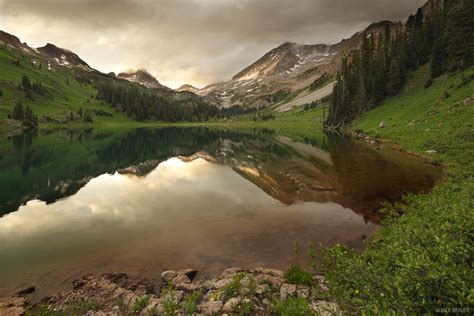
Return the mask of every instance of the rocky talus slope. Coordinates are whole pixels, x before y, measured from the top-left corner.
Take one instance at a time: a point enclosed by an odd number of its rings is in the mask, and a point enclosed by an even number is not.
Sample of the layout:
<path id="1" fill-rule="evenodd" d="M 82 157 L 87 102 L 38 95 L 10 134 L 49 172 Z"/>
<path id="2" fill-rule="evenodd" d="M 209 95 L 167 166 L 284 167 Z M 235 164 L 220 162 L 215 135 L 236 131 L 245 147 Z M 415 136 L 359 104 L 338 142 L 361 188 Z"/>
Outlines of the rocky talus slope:
<path id="1" fill-rule="evenodd" d="M 33 287 L 19 292 L 13 296 L 0 301 L 0 315 L 17 315 L 53 312 L 64 314 L 71 313 L 81 315 L 197 315 L 271 315 L 275 314 L 275 302 L 283 302 L 293 297 L 304 299 L 315 314 L 332 315 L 340 313 L 336 303 L 318 299 L 318 294 L 328 290 L 324 277 L 318 275 L 314 276 L 312 289 L 308 286 L 286 283 L 284 274 L 281 270 L 259 268 L 251 270 L 236 268 L 230 268 L 223 271 L 219 277 L 201 281 L 193 281 L 198 271 L 190 269 L 178 271 L 163 271 L 160 282 L 153 282 L 147 279 L 133 280 L 125 274 L 117 274 L 87 275 L 73 282 L 73 289 L 53 296 L 44 298 L 38 303 L 30 304 L 27 297 L 34 289 Z"/>

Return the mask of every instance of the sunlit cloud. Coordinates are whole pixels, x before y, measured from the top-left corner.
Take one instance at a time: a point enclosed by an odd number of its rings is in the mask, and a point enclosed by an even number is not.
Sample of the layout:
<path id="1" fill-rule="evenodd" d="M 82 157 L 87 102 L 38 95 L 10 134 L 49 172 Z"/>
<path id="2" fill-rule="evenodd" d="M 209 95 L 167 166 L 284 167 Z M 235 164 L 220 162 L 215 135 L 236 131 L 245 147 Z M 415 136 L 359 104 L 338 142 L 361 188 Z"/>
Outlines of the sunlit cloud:
<path id="1" fill-rule="evenodd" d="M 295 0 L 210 0 L 202 1 L 180 0 L 41 0 L 0 0 L 0 29 L 13 33 L 32 46 L 41 46 L 49 42 L 74 51 L 92 66 L 104 72 L 120 72 L 130 68 L 145 68 L 164 84 L 173 87 L 188 83 L 201 87 L 207 84 L 228 79 L 269 50 L 286 41 L 309 43 L 334 43 L 354 33 L 372 22 L 386 19 L 397 20 L 405 18 L 426 0 Z"/>

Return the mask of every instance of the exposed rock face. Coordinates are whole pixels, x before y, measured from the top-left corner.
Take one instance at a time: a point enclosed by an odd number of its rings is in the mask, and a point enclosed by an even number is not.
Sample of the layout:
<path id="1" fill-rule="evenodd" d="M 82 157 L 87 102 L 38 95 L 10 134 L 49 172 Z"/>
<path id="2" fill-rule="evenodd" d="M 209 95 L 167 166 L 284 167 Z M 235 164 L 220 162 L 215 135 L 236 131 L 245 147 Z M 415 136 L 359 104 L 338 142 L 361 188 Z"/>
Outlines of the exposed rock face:
<path id="1" fill-rule="evenodd" d="M 313 67 L 325 63 L 327 63 L 333 53 L 332 46 L 320 44 L 312 45 L 303 45 L 295 43 L 287 42 L 265 54 L 264 56 L 234 76 L 231 80 L 246 80 L 258 77 L 285 74 L 289 74 L 299 68 L 308 68 L 307 65 Z"/>
<path id="2" fill-rule="evenodd" d="M 229 107 L 235 105 L 250 107 L 260 107 L 276 103 L 283 100 L 292 93 L 298 93 L 307 88 L 316 80 L 325 74 L 333 75 L 339 70 L 343 58 L 349 51 L 359 48 L 364 37 L 375 36 L 389 28 L 393 31 L 403 27 L 402 24 L 395 23 L 388 21 L 383 21 L 369 25 L 365 30 L 355 34 L 351 37 L 333 45 L 319 44 L 309 45 L 287 42 L 269 51 L 256 61 L 239 72 L 228 81 L 209 85 L 193 92 L 200 96 L 212 97 L 217 100 L 221 107 Z"/>
<path id="3" fill-rule="evenodd" d="M 250 309 L 252 314 L 265 315 L 271 315 L 274 299 L 281 299 L 285 300 L 292 296 L 304 298 L 312 309 L 320 314 L 340 314 L 338 307 L 335 303 L 319 300 L 311 295 L 310 287 L 294 284 L 284 283 L 284 273 L 279 270 L 258 268 L 260 269 L 247 270 L 236 268 L 231 268 L 223 271 L 219 277 L 198 282 L 192 282 L 198 271 L 191 269 L 176 271 L 172 270 L 163 272 L 161 276 L 162 281 L 159 285 L 147 279 L 135 280 L 130 279 L 127 275 L 110 273 L 101 275 L 87 275 L 73 282 L 73 289 L 41 300 L 39 304 L 29 305 L 26 296 L 33 287 L 0 301 L 0 315 L 21 315 L 27 310 L 37 311 L 41 309 L 59 312 L 93 315 L 161 315 L 170 313 L 180 315 L 198 314 L 205 315 L 238 314 L 244 309 Z M 324 280 L 321 276 L 315 276 L 315 285 L 322 290 L 327 289 Z"/>
<path id="4" fill-rule="evenodd" d="M 168 89 L 168 88 L 160 84 L 156 78 L 152 76 L 149 72 L 144 69 L 139 69 L 137 70 L 132 70 L 124 72 L 119 73 L 117 76 L 119 78 L 125 79 L 131 82 L 142 84 L 144 86 L 148 88 L 163 88 Z"/>
<path id="5" fill-rule="evenodd" d="M 23 51 L 25 51 L 32 52 L 33 50 L 25 43 L 21 43 L 21 42 L 18 37 L 15 36 L 0 30 L 0 41 L 4 43 L 5 45 L 19 49 Z"/>
<path id="6" fill-rule="evenodd" d="M 185 84 L 181 86 L 176 90 L 180 92 L 186 92 L 184 91 L 195 93 L 197 93 L 200 89 L 193 86 L 189 84 Z"/>
<path id="7" fill-rule="evenodd" d="M 84 61 L 76 54 L 66 49 L 60 48 L 50 43 L 49 43 L 43 47 L 36 48 L 39 54 L 51 60 L 53 60 L 58 64 L 67 67 L 78 67 L 88 71 L 94 70 Z"/>

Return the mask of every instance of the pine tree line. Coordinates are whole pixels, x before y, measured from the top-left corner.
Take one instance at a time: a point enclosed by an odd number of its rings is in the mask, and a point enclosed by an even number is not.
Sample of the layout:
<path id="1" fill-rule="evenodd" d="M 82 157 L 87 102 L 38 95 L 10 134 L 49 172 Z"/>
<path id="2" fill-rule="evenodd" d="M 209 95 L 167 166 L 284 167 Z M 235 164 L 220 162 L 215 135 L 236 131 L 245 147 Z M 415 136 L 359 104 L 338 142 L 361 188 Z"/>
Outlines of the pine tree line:
<path id="1" fill-rule="evenodd" d="M 38 95 L 44 95 L 46 91 L 41 82 L 37 81 L 33 83 L 32 84 L 28 76 L 24 75 L 23 75 L 21 81 L 19 85 L 19 89 L 25 92 L 25 97 L 29 98 L 29 99 L 33 100 L 33 93 L 37 94 Z"/>
<path id="2" fill-rule="evenodd" d="M 35 115 L 29 106 L 26 106 L 26 108 L 24 108 L 21 101 L 18 101 L 13 109 L 11 114 L 9 114 L 9 118 L 16 120 L 22 121 L 23 125 L 28 128 L 31 129 L 37 129 L 38 125 L 38 119 L 37 115 Z"/>
<path id="3" fill-rule="evenodd" d="M 103 100 L 122 111 L 128 116 L 140 121 L 153 119 L 156 120 L 169 122 L 188 121 L 208 121 L 210 118 L 219 116 L 220 112 L 217 107 L 208 104 L 200 100 L 193 100 L 179 101 L 150 92 L 146 92 L 133 85 L 127 85 L 118 83 L 114 81 L 110 81 L 101 84 L 97 87 L 98 91 L 97 98 Z"/>
<path id="4" fill-rule="evenodd" d="M 406 24 L 392 27 L 386 23 L 384 31 L 379 33 L 364 34 L 360 49 L 354 50 L 344 59 L 334 88 L 328 115 L 325 125 L 329 126 L 338 127 L 351 121 L 362 113 L 379 105 L 383 100 L 400 92 L 406 81 L 407 73 L 431 61 L 431 77 L 435 78 L 445 72 L 462 70 L 474 65 L 474 0 L 440 0 L 430 2 L 431 7 L 426 17 L 420 8 L 416 14 L 409 17 Z"/>

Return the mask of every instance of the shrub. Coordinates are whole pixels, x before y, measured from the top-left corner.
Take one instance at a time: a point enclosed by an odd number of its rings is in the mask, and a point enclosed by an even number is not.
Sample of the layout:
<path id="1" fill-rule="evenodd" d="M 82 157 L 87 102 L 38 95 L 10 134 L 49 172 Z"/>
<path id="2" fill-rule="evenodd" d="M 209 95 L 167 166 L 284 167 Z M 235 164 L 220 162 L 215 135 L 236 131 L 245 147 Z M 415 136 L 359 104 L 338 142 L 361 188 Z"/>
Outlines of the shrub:
<path id="1" fill-rule="evenodd" d="M 244 274 L 240 273 L 240 274 L 235 275 L 230 283 L 224 287 L 223 286 L 223 291 L 222 298 L 224 302 L 233 297 L 237 296 L 240 292 L 241 286 L 240 282 Z"/>
<path id="2" fill-rule="evenodd" d="M 239 315 L 244 316 L 251 315 L 255 308 L 255 304 L 250 300 L 243 300 L 238 304 L 233 307 L 233 313 Z"/>
<path id="3" fill-rule="evenodd" d="M 176 302 L 173 297 L 174 296 L 170 296 L 168 297 L 162 301 L 162 303 L 164 311 L 164 315 L 177 315 L 180 308 L 179 302 Z"/>
<path id="4" fill-rule="evenodd" d="M 186 315 L 192 315 L 196 313 L 197 311 L 197 307 L 198 303 L 202 300 L 203 294 L 201 291 L 195 291 L 190 295 L 186 298 L 183 304 L 183 308 Z"/>
<path id="5" fill-rule="evenodd" d="M 412 195 L 408 197 L 404 206 L 405 214 L 389 226 L 381 228 L 375 239 L 362 254 L 343 246 L 337 246 L 324 252 L 324 264 L 327 269 L 325 274 L 331 292 L 347 310 L 368 311 L 384 311 L 391 310 L 401 313 L 434 313 L 438 308 L 449 307 L 470 307 L 472 296 L 472 286 L 474 280 L 471 268 L 472 258 L 472 237 L 474 222 L 472 214 L 474 183 L 471 178 L 460 182 L 456 181 L 444 184 L 429 195 Z"/>
<path id="6" fill-rule="evenodd" d="M 311 286 L 313 282 L 313 277 L 311 272 L 306 271 L 298 265 L 294 265 L 294 266 L 289 267 L 284 276 L 286 282 L 293 284 L 304 285 Z"/>
<path id="7" fill-rule="evenodd" d="M 151 296 L 147 294 L 143 294 L 145 295 L 140 295 L 140 296 L 136 298 L 132 305 L 130 312 L 133 313 L 137 314 L 141 312 L 148 304 L 149 300 Z"/>
<path id="8" fill-rule="evenodd" d="M 253 279 L 252 279 L 249 284 L 247 288 L 243 291 L 245 295 L 251 296 L 255 296 L 256 294 L 256 290 L 257 284 L 255 280 Z"/>
<path id="9" fill-rule="evenodd" d="M 309 307 L 308 303 L 305 299 L 297 297 L 290 297 L 285 300 L 276 300 L 273 306 L 273 312 L 278 315 L 285 316 L 305 316 L 314 314 Z"/>

